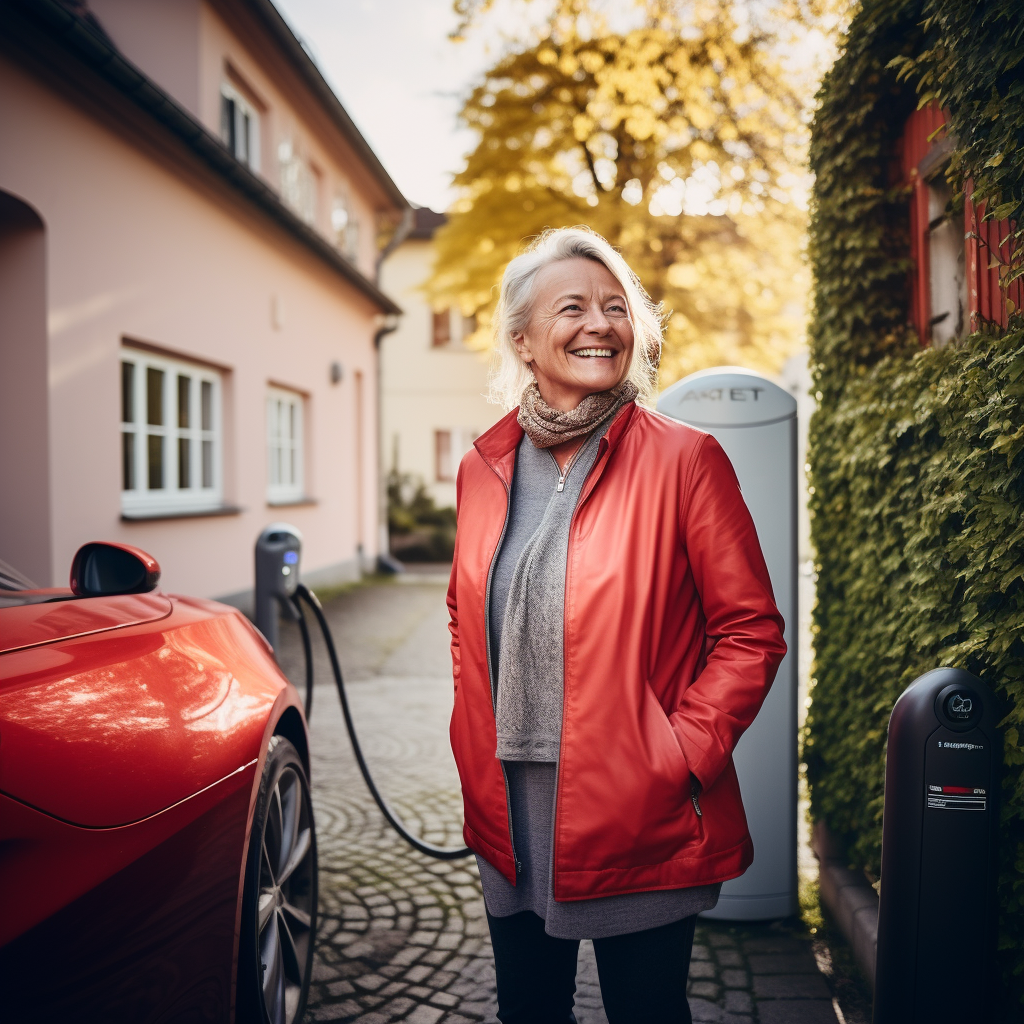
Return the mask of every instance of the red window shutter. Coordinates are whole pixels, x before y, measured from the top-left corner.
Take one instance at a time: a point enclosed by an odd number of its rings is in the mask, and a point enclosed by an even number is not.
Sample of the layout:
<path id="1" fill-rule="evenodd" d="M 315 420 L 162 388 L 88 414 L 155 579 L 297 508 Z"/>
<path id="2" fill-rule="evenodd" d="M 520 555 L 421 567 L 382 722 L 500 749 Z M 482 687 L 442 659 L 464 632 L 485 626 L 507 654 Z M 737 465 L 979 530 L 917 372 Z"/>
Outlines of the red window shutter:
<path id="1" fill-rule="evenodd" d="M 930 264 L 929 259 L 929 203 L 928 184 L 919 172 L 919 166 L 943 135 L 932 137 L 946 123 L 948 115 L 935 104 L 930 104 L 924 108 L 914 111 L 906 122 L 900 143 L 901 168 L 904 183 L 911 187 L 910 214 L 910 255 L 914 266 L 911 278 L 911 319 L 922 345 L 928 345 L 931 340 Z"/>
<path id="2" fill-rule="evenodd" d="M 1009 220 L 996 221 L 984 219 L 985 202 L 975 204 L 972 197 L 973 183 L 969 180 L 966 185 L 965 206 L 965 225 L 966 231 L 968 288 L 971 330 L 976 330 L 986 321 L 998 324 L 1002 329 L 1007 326 L 1009 310 L 1007 300 L 1013 303 L 1013 309 L 1020 311 L 1024 302 L 1024 280 L 1018 279 L 1005 290 L 1000 284 L 1000 266 L 1009 265 L 1010 253 L 1009 238 L 1014 228 Z"/>

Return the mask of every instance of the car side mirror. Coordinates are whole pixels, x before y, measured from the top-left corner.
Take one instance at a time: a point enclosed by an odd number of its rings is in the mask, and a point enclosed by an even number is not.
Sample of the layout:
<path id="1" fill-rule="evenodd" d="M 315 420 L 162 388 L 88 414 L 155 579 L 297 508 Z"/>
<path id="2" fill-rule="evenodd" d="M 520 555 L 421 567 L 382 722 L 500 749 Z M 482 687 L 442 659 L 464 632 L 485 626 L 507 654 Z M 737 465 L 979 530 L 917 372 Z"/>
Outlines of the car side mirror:
<path id="1" fill-rule="evenodd" d="M 107 542 L 93 542 L 83 545 L 77 552 L 72 563 L 70 578 L 70 587 L 77 596 L 90 597 L 126 594 L 146 593 L 155 589 L 160 579 L 161 569 L 156 560 L 143 550 L 129 545 Z"/>

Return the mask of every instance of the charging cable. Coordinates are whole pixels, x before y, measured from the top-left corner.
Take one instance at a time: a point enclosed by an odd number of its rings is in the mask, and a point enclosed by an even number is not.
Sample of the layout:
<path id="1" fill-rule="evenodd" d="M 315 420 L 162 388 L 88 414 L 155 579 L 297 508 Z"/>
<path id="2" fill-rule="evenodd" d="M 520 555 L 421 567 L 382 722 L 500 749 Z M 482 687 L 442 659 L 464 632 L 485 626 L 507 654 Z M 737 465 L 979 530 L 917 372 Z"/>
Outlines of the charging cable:
<path id="1" fill-rule="evenodd" d="M 357 736 L 332 635 L 318 598 L 305 584 L 299 583 L 292 598 L 298 619 L 306 661 L 306 694 L 305 709 L 307 721 L 311 715 L 313 692 L 313 668 L 312 651 L 308 628 L 300 603 L 305 603 L 311 610 L 318 623 L 326 645 L 346 726 L 356 760 L 368 789 L 385 818 L 395 831 L 416 850 L 438 860 L 453 860 L 465 858 L 473 852 L 468 847 L 448 848 L 435 845 L 420 839 L 408 831 L 380 793 L 372 777 Z"/>

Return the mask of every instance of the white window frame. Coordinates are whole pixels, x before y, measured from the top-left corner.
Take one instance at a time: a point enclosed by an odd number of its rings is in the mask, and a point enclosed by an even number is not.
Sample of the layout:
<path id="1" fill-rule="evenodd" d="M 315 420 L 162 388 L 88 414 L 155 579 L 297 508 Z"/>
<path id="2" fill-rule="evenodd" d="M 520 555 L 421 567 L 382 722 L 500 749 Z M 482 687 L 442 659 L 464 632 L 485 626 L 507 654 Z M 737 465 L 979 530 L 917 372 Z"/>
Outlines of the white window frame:
<path id="1" fill-rule="evenodd" d="M 306 500 L 304 475 L 305 451 L 304 437 L 305 397 L 302 393 L 270 384 L 267 389 L 266 402 L 267 474 L 267 502 L 272 505 L 290 504 Z M 282 430 L 282 415 L 286 413 L 287 429 Z"/>
<path id="2" fill-rule="evenodd" d="M 125 411 L 122 393 L 121 428 L 122 513 L 130 518 L 209 511 L 223 506 L 222 395 L 222 375 L 213 368 L 124 346 L 119 359 L 122 385 L 124 390 L 123 364 L 132 364 L 134 368 L 129 385 L 131 409 Z M 150 370 L 162 373 L 162 424 L 148 423 L 148 375 Z M 150 437 L 161 438 L 163 470 L 162 487 L 150 487 Z M 179 377 L 187 379 L 187 425 L 183 426 L 179 414 Z M 187 445 L 188 466 L 179 458 L 182 442 Z M 208 417 L 204 423 L 204 384 L 208 389 Z M 182 473 L 187 471 L 188 486 L 182 486 Z M 130 422 L 123 418 L 129 412 L 133 416 Z M 134 485 L 130 488 L 123 487 L 126 481 Z"/>
<path id="3" fill-rule="evenodd" d="M 223 100 L 227 99 L 234 103 L 234 132 L 236 141 L 242 137 L 243 118 L 248 118 L 249 128 L 247 135 L 247 151 L 241 154 L 236 147 L 231 154 L 256 172 L 260 171 L 260 114 L 257 108 L 236 88 L 228 82 L 222 82 L 220 91 L 221 99 L 221 139 L 230 149 L 230 137 L 226 132 L 226 126 L 223 122 Z"/>

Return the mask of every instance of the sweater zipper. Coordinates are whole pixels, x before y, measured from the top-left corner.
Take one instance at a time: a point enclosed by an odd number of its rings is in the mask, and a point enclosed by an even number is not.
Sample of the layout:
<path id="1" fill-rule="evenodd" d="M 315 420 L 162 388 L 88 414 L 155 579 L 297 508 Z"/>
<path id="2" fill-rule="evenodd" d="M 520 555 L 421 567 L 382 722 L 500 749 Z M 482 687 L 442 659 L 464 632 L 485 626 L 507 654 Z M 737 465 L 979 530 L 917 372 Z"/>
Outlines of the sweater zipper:
<path id="1" fill-rule="evenodd" d="M 556 459 L 550 449 L 547 450 L 554 463 L 559 474 L 556 490 L 559 493 L 563 491 L 567 477 L 582 450 L 586 445 L 589 438 L 586 438 L 583 442 L 572 455 L 566 465 L 564 470 L 559 467 Z"/>
<path id="2" fill-rule="evenodd" d="M 484 613 L 485 617 L 485 643 L 489 680 L 492 696 L 492 711 L 496 717 L 496 695 L 497 684 L 493 669 L 492 654 L 492 646 L 490 640 L 490 602 L 493 574 L 498 555 L 506 532 L 510 514 L 510 487 L 498 476 L 506 492 L 506 512 L 499 540 L 489 567 L 485 591 Z M 509 832 L 517 881 L 521 871 L 521 863 L 516 853 L 511 808 L 510 788 L 504 763 L 499 758 L 506 794 L 506 802 Z"/>

